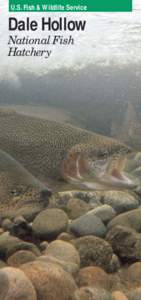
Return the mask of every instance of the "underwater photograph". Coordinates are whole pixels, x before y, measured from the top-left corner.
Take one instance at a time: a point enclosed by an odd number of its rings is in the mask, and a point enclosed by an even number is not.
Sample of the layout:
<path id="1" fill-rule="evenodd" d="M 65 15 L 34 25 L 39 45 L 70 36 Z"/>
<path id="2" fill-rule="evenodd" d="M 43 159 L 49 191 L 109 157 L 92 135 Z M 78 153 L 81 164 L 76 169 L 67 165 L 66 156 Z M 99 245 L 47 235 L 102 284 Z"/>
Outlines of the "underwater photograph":
<path id="1" fill-rule="evenodd" d="M 77 2 L 69 1 L 65 7 L 63 1 L 52 2 L 37 0 L 10 0 L 5 2 L 0 0 L 0 166 L 0 300 L 141 300 L 141 4 L 140 0 L 124 0 L 132 5 L 132 10 L 95 11 L 85 5 L 89 0 Z"/>

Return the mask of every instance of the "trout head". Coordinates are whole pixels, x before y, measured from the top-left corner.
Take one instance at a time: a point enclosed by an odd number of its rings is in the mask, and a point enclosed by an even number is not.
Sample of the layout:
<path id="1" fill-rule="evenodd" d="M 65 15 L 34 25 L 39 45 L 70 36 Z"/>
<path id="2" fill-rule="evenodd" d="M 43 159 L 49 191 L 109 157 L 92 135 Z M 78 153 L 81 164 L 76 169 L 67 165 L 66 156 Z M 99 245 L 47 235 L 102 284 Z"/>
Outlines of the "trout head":
<path id="1" fill-rule="evenodd" d="M 115 140 L 109 139 L 110 138 L 105 139 L 99 138 L 97 142 L 92 140 L 89 144 L 83 144 L 75 145 L 68 154 L 66 158 L 63 163 L 63 177 L 68 181 L 75 184 L 79 184 L 79 186 L 88 188 L 89 189 L 133 189 L 138 185 L 124 173 L 124 169 L 126 161 L 127 156 L 132 153 L 132 149 L 121 143 Z"/>

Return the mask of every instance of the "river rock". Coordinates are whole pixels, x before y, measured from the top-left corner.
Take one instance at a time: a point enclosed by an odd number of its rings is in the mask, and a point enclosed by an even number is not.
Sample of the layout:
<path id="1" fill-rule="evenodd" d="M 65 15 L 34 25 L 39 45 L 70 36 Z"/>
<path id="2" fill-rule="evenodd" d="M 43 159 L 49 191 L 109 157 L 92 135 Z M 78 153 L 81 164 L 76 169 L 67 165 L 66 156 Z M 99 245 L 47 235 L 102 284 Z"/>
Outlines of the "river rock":
<path id="1" fill-rule="evenodd" d="M 115 217 L 112 221 L 108 223 L 108 228 L 111 228 L 116 225 L 125 226 L 133 229 L 137 231 L 137 232 L 141 232 L 141 208 L 139 208 L 134 210 L 133 210 L 119 215 Z"/>
<path id="2" fill-rule="evenodd" d="M 119 226 L 114 226 L 108 233 L 106 239 L 111 245 L 112 246 L 114 251 L 122 260 L 127 261 L 136 261 L 141 260 L 141 234 L 137 234 L 135 231 L 130 228 L 117 225 Z"/>
<path id="3" fill-rule="evenodd" d="M 76 300 L 112 300 L 112 298 L 111 294 L 107 291 L 106 290 L 95 287 L 84 287 L 79 289 L 78 289 L 75 294 L 76 296 Z"/>
<path id="4" fill-rule="evenodd" d="M 70 219 L 72 219 L 72 220 L 77 218 L 83 215 L 89 211 L 90 209 L 90 205 L 83 201 L 77 198 L 73 198 L 69 199 L 69 200 L 67 204 L 67 208 L 66 206 L 67 213 Z"/>
<path id="5" fill-rule="evenodd" d="M 34 288 L 31 282 L 28 278 L 24 273 L 24 272 L 18 269 L 10 267 L 7 267 L 0 270 L 0 299 L 9 300 L 24 300 L 22 299 L 31 300 L 37 300 L 36 293 Z"/>
<path id="6" fill-rule="evenodd" d="M 8 259 L 9 255 L 10 256 L 19 250 L 28 250 L 32 252 L 36 255 L 40 255 L 40 251 L 39 250 L 34 244 L 26 242 L 23 241 L 18 238 L 12 236 L 7 232 L 6 232 L 1 235 L 0 236 L 0 257 L 3 259 Z"/>
<path id="7" fill-rule="evenodd" d="M 74 245 L 78 251 L 80 256 L 81 266 L 81 267 L 94 266 L 99 266 L 105 269 L 108 268 L 109 263 L 111 260 L 113 253 L 113 252 L 112 248 L 110 244 L 104 240 L 100 238 L 92 236 L 88 236 L 84 237 L 78 238 L 73 241 Z"/>
<path id="8" fill-rule="evenodd" d="M 71 232 L 75 234 L 77 236 L 83 236 L 92 235 L 100 237 L 104 237 L 106 234 L 106 228 L 104 224 L 98 216 L 97 217 L 93 211 L 90 211 L 90 212 L 80 217 L 73 221 L 72 222 L 69 227 Z"/>
<path id="9" fill-rule="evenodd" d="M 110 262 L 107 268 L 107 271 L 110 273 L 116 272 L 120 269 L 121 265 L 119 259 L 117 255 L 113 254 Z"/>
<path id="10" fill-rule="evenodd" d="M 103 195 L 102 203 L 105 204 L 110 205 L 118 214 L 131 210 L 135 209 L 139 206 L 139 202 L 138 201 L 135 197 L 130 194 L 126 192 L 120 191 L 106 191 Z"/>
<path id="11" fill-rule="evenodd" d="M 29 279 L 30 279 L 36 290 L 37 294 L 37 298 L 40 300 L 48 300 L 46 299 L 53 300 L 75 300 L 75 298 L 74 294 L 76 289 L 76 285 L 73 279 L 70 274 L 64 271 L 59 265 L 52 263 L 47 263 L 39 261 L 28 263 L 26 264 L 21 266 L 21 268 Z"/>
<path id="12" fill-rule="evenodd" d="M 13 235 L 18 237 L 22 239 L 28 239 L 30 236 L 32 239 L 32 228 L 24 218 L 25 217 L 19 216 L 14 219 L 14 223 L 11 229 L 10 233 Z"/>
<path id="13" fill-rule="evenodd" d="M 135 285 L 140 286 L 141 284 L 141 262 L 137 262 L 135 263 L 130 266 L 129 267 L 127 270 L 127 274 L 129 282 L 133 283 L 131 284 L 137 284 Z"/>
<path id="14" fill-rule="evenodd" d="M 101 205 L 101 200 L 103 195 L 103 191 L 92 191 L 72 190 L 74 191 L 70 191 L 60 192 L 54 195 L 50 198 L 50 206 L 53 207 L 57 207 L 66 210 L 67 205 L 70 199 L 72 198 L 76 198 L 81 200 L 88 204 L 90 204 L 93 208 L 98 206 Z"/>
<path id="15" fill-rule="evenodd" d="M 116 213 L 114 209 L 109 205 L 105 204 L 106 205 L 103 205 L 92 210 L 91 213 L 93 212 L 96 215 L 106 224 L 113 219 L 116 215 Z"/>
<path id="16" fill-rule="evenodd" d="M 42 239 L 53 239 L 57 237 L 60 233 L 66 231 L 67 229 L 68 223 L 68 219 L 67 214 L 62 210 L 53 208 L 51 209 L 47 209 L 43 211 L 34 219 L 32 227 L 35 235 L 36 236 Z"/>
<path id="17" fill-rule="evenodd" d="M 60 266 L 67 272 L 73 275 L 73 276 L 77 274 L 79 270 L 79 266 L 78 264 L 63 260 L 58 259 L 53 256 L 47 255 L 43 255 L 39 257 L 38 260 L 43 262 L 46 263 L 54 263 Z"/>
<path id="18" fill-rule="evenodd" d="M 39 247 L 42 253 L 46 252 L 47 249 L 49 244 L 47 241 L 44 241 L 40 243 Z"/>
<path id="19" fill-rule="evenodd" d="M 13 225 L 13 222 L 9 219 L 7 218 L 3 220 L 1 225 L 4 231 L 10 231 L 12 229 Z"/>
<path id="20" fill-rule="evenodd" d="M 80 287 L 87 286 L 91 286 L 98 287 L 102 288 L 109 289 L 110 283 L 109 284 L 109 279 L 108 275 L 102 268 L 98 267 L 87 267 L 80 269 L 78 276 L 77 281 Z"/>
<path id="21" fill-rule="evenodd" d="M 70 241 L 76 237 L 73 235 L 73 234 L 65 232 L 61 233 L 57 238 L 57 239 L 62 240 L 68 242 L 72 242 Z"/>
<path id="22" fill-rule="evenodd" d="M 138 288 L 137 288 L 133 290 L 129 293 L 128 292 L 128 296 L 129 300 L 141 300 L 141 287 L 140 287 Z"/>
<path id="23" fill-rule="evenodd" d="M 15 267 L 19 267 L 19 266 L 28 262 L 36 260 L 37 257 L 33 252 L 25 250 L 21 250 L 14 253 L 14 254 L 9 257 L 7 261 L 8 265 Z"/>
<path id="24" fill-rule="evenodd" d="M 123 273 L 119 271 L 119 272 L 114 273 L 110 273 L 109 276 L 110 286 L 110 290 L 111 292 L 118 291 L 122 291 L 124 293 L 127 289 L 127 285 L 125 283 L 126 278 L 125 273 L 123 278 Z"/>
<path id="25" fill-rule="evenodd" d="M 103 191 L 74 191 L 73 196 L 78 198 L 87 203 L 91 205 L 91 207 L 95 208 L 96 207 L 101 205 L 101 200 L 103 195 Z"/>
<path id="26" fill-rule="evenodd" d="M 48 208 L 55 208 L 63 210 L 66 212 L 67 208 L 68 201 L 74 196 L 70 193 L 72 192 L 68 192 L 68 191 L 66 192 L 62 192 L 53 194 L 50 199 L 49 201 L 49 205 Z"/>
<path id="27" fill-rule="evenodd" d="M 23 216 L 17 216 L 19 217 L 15 217 L 13 221 L 15 225 L 18 225 L 16 226 L 21 225 L 25 225 L 26 224 L 27 226 L 28 223 Z"/>
<path id="28" fill-rule="evenodd" d="M 119 291 L 114 291 L 112 294 L 112 300 L 129 300 L 123 292 Z"/>
<path id="29" fill-rule="evenodd" d="M 49 244 L 49 245 L 47 249 L 47 254 L 56 258 L 60 260 L 63 260 L 69 263 L 73 263 L 78 265 L 79 267 L 80 263 L 80 259 L 79 254 L 75 247 L 70 243 L 64 241 L 58 240 L 56 240 Z"/>

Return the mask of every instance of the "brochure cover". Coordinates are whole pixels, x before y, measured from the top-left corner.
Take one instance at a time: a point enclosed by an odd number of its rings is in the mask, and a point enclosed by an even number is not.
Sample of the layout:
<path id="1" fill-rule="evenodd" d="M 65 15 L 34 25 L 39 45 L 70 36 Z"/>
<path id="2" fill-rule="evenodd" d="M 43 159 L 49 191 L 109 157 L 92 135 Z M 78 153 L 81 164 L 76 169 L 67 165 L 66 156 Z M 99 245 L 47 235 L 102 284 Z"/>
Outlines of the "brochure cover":
<path id="1" fill-rule="evenodd" d="M 141 192 L 141 43 L 141 0 L 69 0 L 14 0 L 4 1 L 0 0 L 0 300 L 132 300 L 141 299 L 141 210 L 140 206 Z"/>

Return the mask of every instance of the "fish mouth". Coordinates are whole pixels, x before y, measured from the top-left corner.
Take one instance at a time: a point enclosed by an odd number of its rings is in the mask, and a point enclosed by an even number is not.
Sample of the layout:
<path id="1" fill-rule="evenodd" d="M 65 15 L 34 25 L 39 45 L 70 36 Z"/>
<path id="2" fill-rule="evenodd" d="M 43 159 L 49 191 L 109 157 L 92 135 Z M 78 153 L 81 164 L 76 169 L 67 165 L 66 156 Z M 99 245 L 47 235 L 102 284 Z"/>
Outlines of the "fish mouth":
<path id="1" fill-rule="evenodd" d="M 83 159 L 80 155 L 77 159 L 73 160 L 73 164 L 69 165 L 67 160 L 67 168 L 66 179 L 73 184 L 78 185 L 82 188 L 87 188 L 93 190 L 100 189 L 104 190 L 109 189 L 134 189 L 137 187 L 137 183 L 131 178 L 130 179 L 130 175 L 125 173 L 124 171 L 127 158 L 127 156 L 121 155 L 116 155 L 104 160 L 98 159 L 94 161 L 92 160 L 88 160 L 83 157 Z"/>
<path id="2" fill-rule="evenodd" d="M 125 188 L 129 189 L 133 189 L 137 187 L 137 185 L 129 176 L 129 175 L 124 172 L 125 165 L 126 163 L 127 157 L 123 156 L 120 156 L 115 159 L 114 157 L 110 159 L 110 160 L 106 165 L 104 169 L 104 166 L 102 170 L 95 179 L 98 183 L 111 187 L 124 189 Z"/>
<path id="3" fill-rule="evenodd" d="M 97 178 L 98 182 L 105 185 L 120 188 L 127 188 L 132 189 L 136 188 L 137 184 L 131 179 L 127 176 L 127 174 L 116 169 L 114 169 L 111 173 L 110 175 L 106 173 L 102 175 Z"/>

